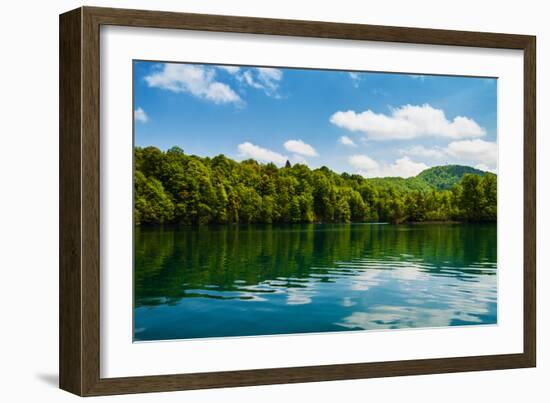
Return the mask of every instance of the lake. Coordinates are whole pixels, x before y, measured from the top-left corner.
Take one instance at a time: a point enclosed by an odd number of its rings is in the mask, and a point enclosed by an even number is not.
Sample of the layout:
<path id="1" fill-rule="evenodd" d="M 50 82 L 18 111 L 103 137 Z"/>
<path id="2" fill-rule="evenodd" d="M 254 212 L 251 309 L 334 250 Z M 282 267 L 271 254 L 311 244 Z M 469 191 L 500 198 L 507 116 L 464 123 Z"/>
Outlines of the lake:
<path id="1" fill-rule="evenodd" d="M 496 224 L 424 224 L 402 225 L 368 224 L 299 224 L 202 227 L 135 227 L 134 318 L 134 341 L 143 341 L 213 337 L 262 335 L 492 324 L 497 323 L 497 237 Z"/>

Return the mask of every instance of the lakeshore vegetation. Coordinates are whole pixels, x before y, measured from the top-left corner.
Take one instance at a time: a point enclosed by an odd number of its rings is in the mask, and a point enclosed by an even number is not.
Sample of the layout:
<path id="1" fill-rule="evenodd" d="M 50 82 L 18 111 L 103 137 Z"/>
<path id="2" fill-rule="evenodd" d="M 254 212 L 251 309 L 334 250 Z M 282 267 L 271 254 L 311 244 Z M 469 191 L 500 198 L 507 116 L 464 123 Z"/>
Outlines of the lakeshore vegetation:
<path id="1" fill-rule="evenodd" d="M 448 165 L 431 168 L 412 178 L 365 178 L 359 175 L 345 173 L 339 174 L 326 167 L 311 169 L 305 165 L 287 163 L 282 169 L 271 163 L 263 164 L 251 159 L 238 162 L 220 154 L 213 158 L 188 155 L 178 146 L 163 152 L 155 147 L 135 147 L 134 152 L 134 215 L 136 224 L 175 224 L 194 225 L 248 223 L 313 223 L 386 222 L 395 223 L 436 221 L 495 222 L 497 217 L 497 179 L 495 174 L 460 165 Z"/>

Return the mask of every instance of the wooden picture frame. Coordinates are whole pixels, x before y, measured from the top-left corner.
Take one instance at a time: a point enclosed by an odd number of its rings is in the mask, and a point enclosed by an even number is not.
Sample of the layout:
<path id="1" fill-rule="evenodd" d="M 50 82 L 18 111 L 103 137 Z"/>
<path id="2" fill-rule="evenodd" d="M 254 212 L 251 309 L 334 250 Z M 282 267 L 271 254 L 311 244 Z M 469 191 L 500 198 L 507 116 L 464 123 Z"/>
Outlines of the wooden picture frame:
<path id="1" fill-rule="evenodd" d="M 193 14 L 152 11 L 83 7 L 60 15 L 60 338 L 60 388 L 81 396 L 103 395 L 319 381 L 533 367 L 536 363 L 536 214 L 536 42 L 534 36 L 366 25 Z M 523 50 L 524 54 L 524 256 L 523 353 L 498 355 L 331 365 L 119 378 L 100 378 L 100 278 L 99 274 L 100 214 L 99 79 L 100 29 L 102 25 L 160 28 L 342 39 Z"/>

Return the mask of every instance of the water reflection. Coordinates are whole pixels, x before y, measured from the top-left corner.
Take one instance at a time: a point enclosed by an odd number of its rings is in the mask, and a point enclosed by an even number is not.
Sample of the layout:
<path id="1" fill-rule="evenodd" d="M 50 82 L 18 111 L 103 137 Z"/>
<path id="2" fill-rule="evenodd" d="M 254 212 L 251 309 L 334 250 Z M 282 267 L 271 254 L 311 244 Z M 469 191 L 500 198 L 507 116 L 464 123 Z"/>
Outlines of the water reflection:
<path id="1" fill-rule="evenodd" d="M 333 225 L 253 226 L 230 226 L 202 228 L 137 228 L 135 239 L 135 340 L 148 340 L 313 332 L 496 323 L 496 225 L 478 225 L 441 224 L 400 226 L 359 224 L 351 225 Z"/>

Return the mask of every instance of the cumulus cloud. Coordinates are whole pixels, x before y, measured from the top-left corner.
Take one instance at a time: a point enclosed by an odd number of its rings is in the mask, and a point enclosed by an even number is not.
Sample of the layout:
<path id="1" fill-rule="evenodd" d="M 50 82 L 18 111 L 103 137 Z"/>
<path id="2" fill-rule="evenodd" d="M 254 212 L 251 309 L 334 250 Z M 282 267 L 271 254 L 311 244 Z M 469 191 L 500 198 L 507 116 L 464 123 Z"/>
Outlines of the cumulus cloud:
<path id="1" fill-rule="evenodd" d="M 495 172 L 497 163 L 498 153 L 497 143 L 478 139 L 466 140 L 452 141 L 445 147 L 440 147 L 426 148 L 422 146 L 415 146 L 405 149 L 398 150 L 402 155 L 422 157 L 436 159 L 450 159 L 460 163 L 471 165 L 481 170 Z"/>
<path id="2" fill-rule="evenodd" d="M 380 163 L 365 155 L 355 155 L 350 157 L 349 158 L 349 163 L 356 169 L 356 173 L 368 178 L 373 177 L 399 177 L 406 178 L 417 175 L 421 172 L 430 167 L 423 163 L 413 161 L 408 157 L 406 156 L 396 160 L 392 164 Z"/>
<path id="3" fill-rule="evenodd" d="M 491 142 L 478 139 L 473 140 L 467 140 L 451 142 L 446 148 L 446 152 L 450 155 L 456 158 L 472 162 L 477 162 L 492 166 L 496 164 L 497 161 L 498 151 L 496 142 Z"/>
<path id="4" fill-rule="evenodd" d="M 349 137 L 344 135 L 345 136 L 341 136 L 338 141 L 339 141 L 340 144 L 352 147 L 357 147 L 356 143 Z"/>
<path id="5" fill-rule="evenodd" d="M 281 166 L 285 164 L 288 159 L 288 157 L 271 150 L 256 145 L 249 142 L 245 142 L 238 145 L 239 155 L 244 158 L 252 158 L 259 161 L 266 162 L 272 162 L 276 164 Z"/>
<path id="6" fill-rule="evenodd" d="M 261 83 L 257 82 L 254 77 L 252 72 L 250 70 L 246 70 L 240 77 L 240 79 L 253 88 L 262 89 L 264 88 Z"/>
<path id="7" fill-rule="evenodd" d="M 240 67 L 236 66 L 218 66 L 218 68 L 227 72 L 231 74 L 236 74 L 240 71 Z"/>
<path id="8" fill-rule="evenodd" d="M 283 73 L 281 70 L 273 68 L 253 68 L 245 71 L 237 77 L 242 82 L 253 88 L 262 90 L 269 96 L 277 97 L 280 83 L 283 77 Z"/>
<path id="9" fill-rule="evenodd" d="M 215 80 L 216 73 L 215 69 L 197 65 L 193 65 L 166 63 L 160 66 L 160 69 L 145 77 L 145 80 L 150 87 L 155 87 L 171 91 L 177 93 L 188 93 L 196 97 L 208 100 L 218 104 L 229 103 L 242 103 L 240 96 L 228 85 Z"/>
<path id="10" fill-rule="evenodd" d="M 134 118 L 136 122 L 146 123 L 149 121 L 149 117 L 141 107 L 139 107 L 135 110 L 134 111 Z"/>
<path id="11" fill-rule="evenodd" d="M 408 105 L 391 109 L 391 114 L 376 113 L 370 110 L 358 113 L 352 110 L 335 112 L 330 118 L 332 124 L 350 131 L 366 133 L 369 139 L 376 140 L 411 139 L 422 137 L 443 137 L 455 139 L 483 137 L 487 132 L 472 119 L 462 116 L 457 116 L 452 120 L 447 119 L 443 110 L 434 108 L 428 104 L 420 105 Z"/>
<path id="12" fill-rule="evenodd" d="M 493 172 L 491 173 L 496 173 L 496 169 L 488 166 L 486 164 L 480 163 L 475 165 L 474 168 L 484 171 Z"/>
<path id="13" fill-rule="evenodd" d="M 377 172 L 369 173 L 372 175 L 378 177 L 401 177 L 406 178 L 418 175 L 421 172 L 430 167 L 422 162 L 415 162 L 406 156 L 396 160 L 394 163 L 387 165 L 381 165 Z"/>
<path id="14" fill-rule="evenodd" d="M 375 170 L 379 168 L 379 163 L 374 160 L 366 155 L 354 155 L 349 157 L 349 162 L 356 170 L 361 171 L 366 171 Z"/>
<path id="15" fill-rule="evenodd" d="M 405 155 L 423 157 L 428 158 L 439 159 L 443 158 L 447 155 L 445 150 L 439 147 L 429 148 L 422 146 L 413 146 L 406 149 L 399 149 L 400 154 Z"/>
<path id="16" fill-rule="evenodd" d="M 306 143 L 301 140 L 289 140 L 284 143 L 285 149 L 296 154 L 304 156 L 315 157 L 319 155 L 314 148 L 310 145 Z"/>
<path id="17" fill-rule="evenodd" d="M 257 68 L 260 80 L 265 83 L 272 81 L 272 82 L 279 81 L 282 79 L 283 74 L 281 70 L 274 68 Z"/>

